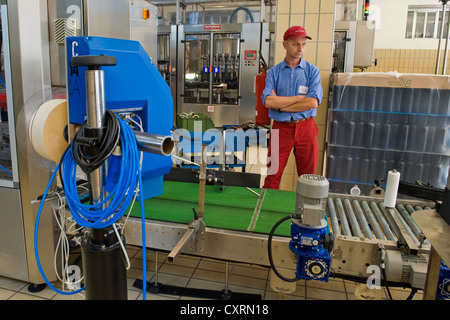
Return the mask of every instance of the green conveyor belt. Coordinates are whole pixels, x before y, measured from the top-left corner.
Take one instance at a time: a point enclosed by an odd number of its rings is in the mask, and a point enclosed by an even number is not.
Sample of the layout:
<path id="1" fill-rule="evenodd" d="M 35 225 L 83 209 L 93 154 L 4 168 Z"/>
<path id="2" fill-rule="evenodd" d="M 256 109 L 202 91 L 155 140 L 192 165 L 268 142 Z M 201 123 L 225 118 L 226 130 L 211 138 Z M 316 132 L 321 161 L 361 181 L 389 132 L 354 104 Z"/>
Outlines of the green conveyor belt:
<path id="1" fill-rule="evenodd" d="M 294 212 L 295 204 L 295 193 L 286 191 L 253 189 L 258 193 L 262 194 L 261 198 L 244 188 L 228 186 L 221 192 L 218 186 L 206 185 L 205 191 L 204 223 L 208 227 L 268 234 L 275 223 L 285 216 Z M 198 212 L 198 197 L 199 185 L 192 183 L 164 181 L 164 194 L 145 201 L 145 215 L 148 219 L 187 224 L 194 218 L 192 207 Z M 275 234 L 289 236 L 290 232 L 290 222 L 286 221 L 277 229 Z M 137 200 L 130 215 L 136 217 L 141 217 L 140 205 Z"/>

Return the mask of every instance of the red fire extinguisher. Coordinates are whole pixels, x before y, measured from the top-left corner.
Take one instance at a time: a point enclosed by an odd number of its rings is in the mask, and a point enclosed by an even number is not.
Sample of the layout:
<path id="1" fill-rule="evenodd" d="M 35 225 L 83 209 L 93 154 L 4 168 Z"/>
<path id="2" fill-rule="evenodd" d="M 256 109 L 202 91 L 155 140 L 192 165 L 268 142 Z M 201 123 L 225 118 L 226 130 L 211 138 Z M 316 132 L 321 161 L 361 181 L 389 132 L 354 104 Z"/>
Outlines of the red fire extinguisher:
<path id="1" fill-rule="evenodd" d="M 262 102 L 261 97 L 262 94 L 265 87 L 265 82 L 267 74 L 266 69 L 265 67 L 256 77 L 255 80 L 256 104 L 255 117 L 255 121 L 256 125 L 264 126 L 269 125 L 270 125 L 270 119 L 268 115 L 268 108 L 265 107 Z"/>

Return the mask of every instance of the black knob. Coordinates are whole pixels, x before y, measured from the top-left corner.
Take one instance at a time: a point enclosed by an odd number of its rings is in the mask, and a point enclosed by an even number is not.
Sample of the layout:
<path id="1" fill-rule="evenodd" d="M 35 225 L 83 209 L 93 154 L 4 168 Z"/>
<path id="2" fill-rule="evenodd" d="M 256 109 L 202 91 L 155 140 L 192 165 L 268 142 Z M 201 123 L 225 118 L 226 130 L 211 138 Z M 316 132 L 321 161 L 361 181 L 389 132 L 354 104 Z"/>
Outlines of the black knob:
<path id="1" fill-rule="evenodd" d="M 83 56 L 76 56 L 72 57 L 71 62 L 71 66 L 85 66 L 89 67 L 90 70 L 96 70 L 100 69 L 101 66 L 113 66 L 117 64 L 116 59 L 116 58 L 112 56 L 100 55 L 85 55 Z"/>

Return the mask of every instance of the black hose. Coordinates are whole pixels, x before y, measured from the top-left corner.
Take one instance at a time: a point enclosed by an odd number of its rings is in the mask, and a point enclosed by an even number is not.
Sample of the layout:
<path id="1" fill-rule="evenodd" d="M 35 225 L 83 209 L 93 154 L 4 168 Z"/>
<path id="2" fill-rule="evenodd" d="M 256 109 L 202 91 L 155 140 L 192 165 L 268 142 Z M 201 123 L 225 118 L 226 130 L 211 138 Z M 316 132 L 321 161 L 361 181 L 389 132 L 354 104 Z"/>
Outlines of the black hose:
<path id="1" fill-rule="evenodd" d="M 383 278 L 387 292 L 390 300 L 393 300 L 388 284 L 385 271 L 384 267 L 381 268 Z"/>
<path id="2" fill-rule="evenodd" d="M 74 160 L 84 173 L 91 173 L 100 167 L 104 162 L 114 151 L 120 140 L 120 125 L 115 113 L 109 110 L 106 110 L 103 121 L 104 132 L 99 140 L 98 151 L 95 155 L 88 155 L 84 152 L 84 148 L 80 143 L 76 143 L 79 138 L 83 138 L 84 130 L 87 125 L 85 121 L 75 135 L 71 145 L 72 147 L 71 151 Z"/>
<path id="3" fill-rule="evenodd" d="M 289 219 L 291 219 L 291 215 L 288 215 L 279 220 L 272 228 L 269 234 L 268 241 L 268 256 L 270 265 L 274 273 L 281 279 L 287 282 L 295 282 L 299 280 L 301 278 L 287 278 L 280 274 L 276 268 L 273 261 L 272 252 L 272 242 L 273 234 L 280 224 Z"/>
<path id="4" fill-rule="evenodd" d="M 406 300 L 412 300 L 415 296 L 418 290 L 417 288 L 412 288 L 410 295 L 408 296 Z"/>

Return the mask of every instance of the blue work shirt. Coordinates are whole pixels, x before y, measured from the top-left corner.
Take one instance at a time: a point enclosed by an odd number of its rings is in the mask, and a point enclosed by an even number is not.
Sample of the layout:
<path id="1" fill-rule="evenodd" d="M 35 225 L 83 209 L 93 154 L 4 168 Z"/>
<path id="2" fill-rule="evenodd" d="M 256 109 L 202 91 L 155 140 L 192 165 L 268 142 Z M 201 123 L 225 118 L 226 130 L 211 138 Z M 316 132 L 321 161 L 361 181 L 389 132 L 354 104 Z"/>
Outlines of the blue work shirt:
<path id="1" fill-rule="evenodd" d="M 278 96 L 283 96 L 306 95 L 307 97 L 316 98 L 320 104 L 323 96 L 323 92 L 320 73 L 317 67 L 303 59 L 301 59 L 299 64 L 293 69 L 286 64 L 285 60 L 284 60 L 275 66 L 269 69 L 266 78 L 266 84 L 261 98 L 264 105 L 266 97 L 273 95 L 272 92 L 273 89 Z M 300 112 L 279 112 L 274 109 L 269 109 L 269 117 L 275 120 L 283 122 L 288 122 L 291 120 L 299 120 L 303 118 L 315 117 L 317 113 L 317 108 L 312 109 Z"/>

